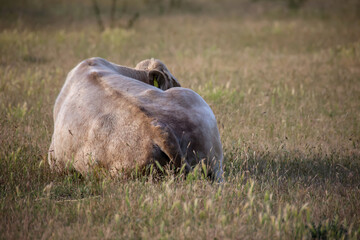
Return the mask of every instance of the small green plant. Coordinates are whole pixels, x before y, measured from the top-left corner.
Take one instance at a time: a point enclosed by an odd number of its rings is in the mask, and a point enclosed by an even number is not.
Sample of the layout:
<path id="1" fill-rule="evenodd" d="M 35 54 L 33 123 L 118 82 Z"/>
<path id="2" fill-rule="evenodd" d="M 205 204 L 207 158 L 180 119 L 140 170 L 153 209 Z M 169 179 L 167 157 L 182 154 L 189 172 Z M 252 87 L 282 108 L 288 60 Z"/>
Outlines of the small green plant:
<path id="1" fill-rule="evenodd" d="M 328 239 L 347 239 L 348 235 L 348 233 L 347 229 L 336 221 L 330 221 L 332 222 L 320 223 L 318 224 L 312 223 L 309 227 L 312 239 L 319 239 L 323 240 Z"/>

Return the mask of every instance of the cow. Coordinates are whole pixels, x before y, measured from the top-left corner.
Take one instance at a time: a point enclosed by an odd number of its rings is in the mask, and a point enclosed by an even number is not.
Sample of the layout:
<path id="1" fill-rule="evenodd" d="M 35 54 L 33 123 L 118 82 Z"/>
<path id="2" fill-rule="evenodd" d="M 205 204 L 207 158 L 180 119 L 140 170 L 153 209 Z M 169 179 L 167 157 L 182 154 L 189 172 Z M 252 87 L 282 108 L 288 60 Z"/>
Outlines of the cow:
<path id="1" fill-rule="evenodd" d="M 133 68 L 118 65 L 97 57 L 84 60 L 70 71 L 54 105 L 53 117 L 54 121 L 54 130 L 48 156 L 48 162 L 51 169 L 59 172 L 63 171 L 70 165 L 83 175 L 96 166 L 106 169 L 111 176 L 126 175 L 136 168 L 143 169 L 151 164 L 170 165 L 178 169 L 185 167 L 185 171 L 189 172 L 196 165 L 202 162 L 208 166 L 208 175 L 216 181 L 221 182 L 223 178 L 223 153 L 216 119 L 209 105 L 196 93 L 189 89 L 180 87 L 180 84 L 161 61 L 154 59 L 143 60 Z"/>

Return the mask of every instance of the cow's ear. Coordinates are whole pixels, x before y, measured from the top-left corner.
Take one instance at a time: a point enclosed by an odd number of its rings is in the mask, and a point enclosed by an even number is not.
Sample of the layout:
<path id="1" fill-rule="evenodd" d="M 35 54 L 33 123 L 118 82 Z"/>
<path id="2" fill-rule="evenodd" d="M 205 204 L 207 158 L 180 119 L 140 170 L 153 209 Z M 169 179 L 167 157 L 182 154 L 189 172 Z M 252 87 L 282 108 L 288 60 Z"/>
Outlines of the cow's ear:
<path id="1" fill-rule="evenodd" d="M 169 88 L 166 83 L 168 80 L 166 79 L 166 75 L 162 72 L 158 70 L 154 69 L 150 71 L 149 72 L 148 77 L 149 75 L 149 81 L 150 85 L 152 85 L 159 88 L 163 90 L 165 90 Z"/>
<path id="2" fill-rule="evenodd" d="M 169 74 L 171 79 L 172 87 L 181 87 L 181 86 L 177 79 L 170 73 Z"/>

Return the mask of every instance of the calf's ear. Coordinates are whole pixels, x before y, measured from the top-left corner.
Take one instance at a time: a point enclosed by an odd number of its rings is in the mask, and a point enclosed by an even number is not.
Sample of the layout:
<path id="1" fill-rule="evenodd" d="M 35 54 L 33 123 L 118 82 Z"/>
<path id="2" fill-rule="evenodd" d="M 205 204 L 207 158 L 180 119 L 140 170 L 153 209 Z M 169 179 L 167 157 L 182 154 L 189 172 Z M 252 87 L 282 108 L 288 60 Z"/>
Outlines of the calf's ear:
<path id="1" fill-rule="evenodd" d="M 181 87 L 180 83 L 179 83 L 175 77 L 170 73 L 169 72 L 170 78 L 170 80 L 172 84 L 172 87 Z"/>
<path id="2" fill-rule="evenodd" d="M 159 88 L 163 90 L 166 90 L 173 87 L 181 87 L 180 83 L 176 80 L 176 79 L 169 71 L 165 70 L 164 71 L 156 69 L 153 69 L 149 71 L 148 75 L 150 84 Z"/>
<path id="3" fill-rule="evenodd" d="M 170 87 L 168 83 L 166 83 L 170 80 L 166 78 L 168 77 L 163 72 L 156 69 L 152 69 L 154 70 L 150 70 L 148 74 L 149 80 L 149 84 L 159 88 L 163 90 L 165 90 L 169 88 Z"/>

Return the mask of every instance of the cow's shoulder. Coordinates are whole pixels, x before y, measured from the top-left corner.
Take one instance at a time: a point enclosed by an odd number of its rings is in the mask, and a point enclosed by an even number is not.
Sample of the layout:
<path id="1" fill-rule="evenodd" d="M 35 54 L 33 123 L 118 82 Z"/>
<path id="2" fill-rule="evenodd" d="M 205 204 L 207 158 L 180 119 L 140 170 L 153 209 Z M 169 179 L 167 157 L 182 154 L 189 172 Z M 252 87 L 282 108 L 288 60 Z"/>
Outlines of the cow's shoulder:
<path id="1" fill-rule="evenodd" d="M 112 63 L 102 58 L 98 57 L 93 57 L 84 60 L 78 64 L 78 68 L 83 68 L 87 69 L 93 67 L 102 67 L 111 66 Z"/>
<path id="2" fill-rule="evenodd" d="M 84 83 L 88 84 L 93 85 L 93 84 L 98 85 L 101 81 L 103 77 L 113 74 L 116 74 L 113 64 L 99 57 L 94 57 L 82 61 L 74 68 L 68 73 L 65 84 L 73 85 L 77 85 L 79 83 Z"/>
<path id="3" fill-rule="evenodd" d="M 95 86 L 102 86 L 102 78 L 111 72 L 111 63 L 110 63 L 104 59 L 98 57 L 94 57 L 82 61 L 68 73 L 64 84 L 59 94 L 55 103 L 54 110 L 54 119 L 55 119 L 61 107 L 66 99 L 69 99 L 73 101 L 73 96 L 74 94 L 78 95 L 79 92 L 85 89 L 93 88 Z"/>
<path id="4" fill-rule="evenodd" d="M 82 61 L 69 72 L 75 75 L 79 75 L 95 71 L 107 70 L 111 70 L 114 68 L 114 64 L 102 58 L 98 57 L 91 57 L 93 58 L 89 58 Z"/>

